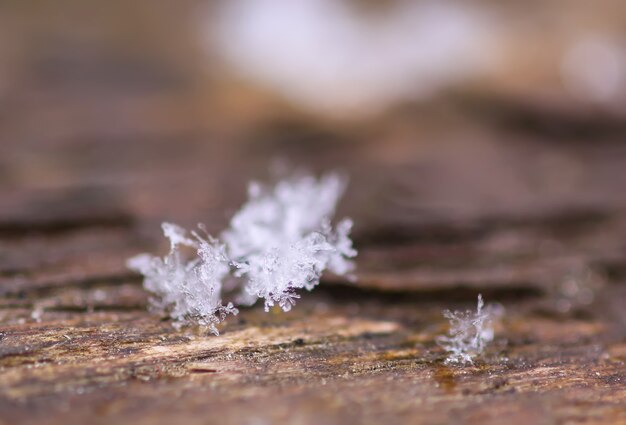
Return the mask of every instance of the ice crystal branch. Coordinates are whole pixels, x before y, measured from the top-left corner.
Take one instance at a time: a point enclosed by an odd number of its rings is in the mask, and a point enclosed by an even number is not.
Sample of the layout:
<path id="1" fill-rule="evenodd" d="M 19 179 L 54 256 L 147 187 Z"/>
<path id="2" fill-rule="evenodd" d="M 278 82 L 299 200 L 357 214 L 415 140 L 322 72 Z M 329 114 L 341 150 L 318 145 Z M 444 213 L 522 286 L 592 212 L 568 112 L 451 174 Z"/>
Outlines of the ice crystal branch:
<path id="1" fill-rule="evenodd" d="M 142 254 L 127 260 L 128 267 L 144 275 L 144 288 L 154 295 L 151 301 L 152 309 L 161 313 L 167 313 L 180 325 L 192 321 L 207 326 L 213 333 L 218 334 L 216 325 L 222 321 L 227 314 L 236 314 L 237 310 L 232 304 L 222 305 L 221 296 L 222 280 L 229 270 L 228 261 L 223 247 L 210 237 L 202 238 L 197 233 L 193 234 L 194 239 L 190 238 L 185 230 L 173 224 L 163 223 L 162 227 L 164 235 L 170 240 L 170 252 L 162 258 Z M 186 246 L 196 251 L 197 257 L 186 261 L 180 251 L 180 246 Z"/>
<path id="2" fill-rule="evenodd" d="M 322 273 L 327 269 L 336 274 L 349 276 L 355 265 L 349 260 L 357 255 L 349 236 L 352 226 L 352 220 L 343 219 L 333 228 L 330 221 L 346 185 L 345 179 L 335 174 L 329 174 L 318 180 L 311 176 L 294 177 L 270 187 L 254 182 L 249 185 L 249 200 L 232 218 L 229 228 L 222 233 L 223 245 L 214 238 L 193 232 L 189 233 L 177 225 L 166 223 L 162 225 L 163 233 L 170 243 L 170 252 L 162 258 L 144 254 L 128 259 L 128 267 L 144 275 L 144 287 L 153 294 L 152 309 L 162 313 L 167 313 L 180 324 L 192 321 L 208 326 L 217 335 L 217 326 L 228 314 L 237 314 L 237 309 L 230 303 L 222 305 L 222 281 L 230 273 L 239 278 L 243 289 L 237 303 L 252 304 L 259 298 L 264 298 L 266 311 L 276 303 L 285 311 L 289 311 L 299 297 L 298 289 L 310 290 L 318 284 Z M 197 254 L 188 258 L 183 255 L 181 249 Z"/>
<path id="3" fill-rule="evenodd" d="M 272 188 L 256 182 L 249 183 L 248 192 L 248 202 L 233 216 L 228 229 L 221 235 L 234 259 L 267 250 L 268 245 L 279 245 L 291 243 L 314 231 L 321 231 L 325 221 L 333 215 L 338 201 L 346 187 L 346 180 L 337 174 L 329 174 L 318 180 L 311 176 L 294 177 L 280 182 Z"/>
<path id="4" fill-rule="evenodd" d="M 322 273 L 326 268 L 339 275 L 347 275 L 355 268 L 350 260 L 356 253 L 348 236 L 352 226 L 351 220 L 343 219 L 334 230 L 329 222 L 346 185 L 345 179 L 335 174 L 329 174 L 318 180 L 311 176 L 296 177 L 282 181 L 273 187 L 267 187 L 255 182 L 249 186 L 249 200 L 233 218 L 229 228 L 221 235 L 237 269 L 236 275 L 245 278 L 244 288 L 246 301 L 253 302 L 258 298 L 264 298 L 266 311 L 276 303 L 285 311 L 289 311 L 299 297 L 297 289 L 311 290 L 318 284 Z"/>
<path id="5" fill-rule="evenodd" d="M 453 363 L 472 364 L 475 357 L 481 355 L 484 350 L 486 345 L 492 341 L 494 337 L 494 332 L 493 323 L 502 313 L 501 307 L 492 305 L 485 307 L 483 302 L 482 295 L 479 295 L 476 311 L 469 310 L 465 311 L 456 311 L 452 312 L 447 310 L 442 313 L 450 322 L 450 328 L 447 336 L 441 336 L 437 338 L 437 343 L 449 353 L 445 363 Z"/>

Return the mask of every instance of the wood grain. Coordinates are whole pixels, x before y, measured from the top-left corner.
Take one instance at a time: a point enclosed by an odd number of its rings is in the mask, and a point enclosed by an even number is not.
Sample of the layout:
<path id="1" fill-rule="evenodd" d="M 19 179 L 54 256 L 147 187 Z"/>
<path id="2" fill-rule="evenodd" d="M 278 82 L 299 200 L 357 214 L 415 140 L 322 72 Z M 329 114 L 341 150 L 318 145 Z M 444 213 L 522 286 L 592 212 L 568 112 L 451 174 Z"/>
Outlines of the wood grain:
<path id="1" fill-rule="evenodd" d="M 625 424 L 626 412 L 626 124 L 619 114 L 571 103 L 563 97 L 546 101 L 529 95 L 470 91 L 448 93 L 429 104 L 408 104 L 365 122 L 346 123 L 305 115 L 282 105 L 270 112 L 237 91 L 228 96 L 210 84 L 172 46 L 187 45 L 178 38 L 159 59 L 138 54 L 148 45 L 90 41 L 66 52 L 72 30 L 43 19 L 21 29 L 16 68 L 0 97 L 0 424 L 306 424 L 553 424 L 558 423 Z M 338 214 L 354 218 L 359 280 L 353 283 L 330 275 L 312 293 L 304 293 L 292 312 L 263 312 L 262 305 L 244 309 L 221 326 L 219 338 L 199 328 L 174 329 L 168 319 L 152 315 L 139 277 L 125 268 L 125 259 L 141 251 L 162 252 L 166 247 L 157 226 L 166 219 L 190 227 L 201 221 L 216 235 L 245 198 L 245 184 L 252 178 L 272 179 L 277 161 L 294 169 L 343 170 L 352 180 Z M 434 339 L 448 330 L 441 310 L 474 307 L 478 293 L 507 309 L 493 343 L 474 366 L 450 367 Z M 102 57 L 118 71 L 110 75 L 100 68 Z M 236 103 L 239 113 L 221 111 L 225 101 Z M 155 38 L 148 52 L 158 52 L 166 40 Z M 27 10 L 15 3 L 16 10 L 15 27 Z M 144 82 L 141 69 L 157 72 Z M 48 33 L 65 35 L 36 42 Z"/>

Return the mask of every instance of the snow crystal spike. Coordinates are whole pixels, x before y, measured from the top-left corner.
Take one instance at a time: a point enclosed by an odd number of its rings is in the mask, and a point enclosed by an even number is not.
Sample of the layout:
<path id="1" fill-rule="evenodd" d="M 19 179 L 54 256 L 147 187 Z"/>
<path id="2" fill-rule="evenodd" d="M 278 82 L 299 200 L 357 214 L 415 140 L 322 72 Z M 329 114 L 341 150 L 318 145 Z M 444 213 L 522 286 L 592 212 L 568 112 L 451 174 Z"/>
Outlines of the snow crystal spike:
<path id="1" fill-rule="evenodd" d="M 473 360 L 483 352 L 487 344 L 493 340 L 493 322 L 497 315 L 497 312 L 489 306 L 485 308 L 482 296 L 479 293 L 478 298 L 476 311 L 453 311 L 445 310 L 442 315 L 450 321 L 450 327 L 448 335 L 437 337 L 437 344 L 449 353 L 445 363 L 450 363 L 473 364 Z"/>

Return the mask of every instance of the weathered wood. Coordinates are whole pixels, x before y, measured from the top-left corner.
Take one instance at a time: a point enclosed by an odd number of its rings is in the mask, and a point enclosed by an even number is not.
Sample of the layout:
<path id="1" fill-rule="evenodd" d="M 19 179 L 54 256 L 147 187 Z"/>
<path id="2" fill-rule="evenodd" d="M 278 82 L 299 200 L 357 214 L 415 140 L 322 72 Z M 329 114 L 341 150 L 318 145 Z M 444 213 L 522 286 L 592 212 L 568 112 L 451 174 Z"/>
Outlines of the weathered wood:
<path id="1" fill-rule="evenodd" d="M 37 42 L 24 37 L 25 54 L 0 104 L 0 424 L 208 424 L 244 424 L 463 423 L 481 424 L 626 423 L 626 140 L 623 116 L 559 99 L 549 103 L 527 96 L 456 93 L 427 106 L 411 104 L 364 124 L 337 123 L 301 115 L 285 108 L 269 113 L 236 93 L 230 98 L 215 87 L 203 88 L 202 79 L 179 63 L 176 49 L 161 64 L 142 59 L 135 47 L 113 47 L 108 62 L 119 64 L 119 81 L 102 71 L 88 48 L 65 58 L 63 42 L 51 40 L 52 58 L 42 59 Z M 359 253 L 357 283 L 329 276 L 312 293 L 304 293 L 293 311 L 264 313 L 261 306 L 246 308 L 221 326 L 219 338 L 197 328 L 174 329 L 169 320 L 150 314 L 140 278 L 126 269 L 125 259 L 139 252 L 166 250 L 157 225 L 167 219 L 190 227 L 201 220 L 213 234 L 219 232 L 245 196 L 245 183 L 252 178 L 270 178 L 275 160 L 317 171 L 341 169 L 351 176 L 350 186 L 338 213 L 355 219 L 354 237 Z M 435 339 L 448 329 L 441 310 L 474 307 L 478 293 L 507 309 L 493 343 L 473 367 L 447 366 Z M 68 68 L 86 72 L 84 87 L 77 90 L 63 78 Z M 158 71 L 138 89 L 133 66 Z M 239 104 L 238 114 L 221 111 L 226 100 Z M 166 44 L 154 30 L 156 53 Z"/>
<path id="2" fill-rule="evenodd" d="M 260 307 L 245 309 L 222 327 L 218 338 L 201 329 L 187 328 L 179 331 L 146 311 L 147 299 L 138 278 L 124 268 L 124 258 L 145 248 L 156 252 L 162 244 L 154 233 L 159 229 L 150 222 L 139 233 L 137 224 L 104 219 L 69 227 L 42 225 L 47 220 L 63 221 L 63 212 L 88 211 L 92 198 L 66 196 L 64 191 L 51 192 L 49 201 L 61 216 L 51 216 L 46 209 L 30 208 L 30 195 L 4 211 L 6 229 L 14 219 L 22 225 L 3 235 L 0 316 L 0 423 L 64 423 L 136 421 L 142 423 L 239 423 L 243 422 L 326 423 L 497 423 L 504 417 L 512 423 L 552 423 L 556 422 L 615 423 L 626 421 L 624 278 L 626 228 L 619 198 L 609 207 L 596 207 L 600 213 L 582 215 L 573 210 L 555 217 L 550 209 L 537 208 L 533 219 L 523 215 L 513 219 L 502 213 L 497 219 L 438 218 L 438 233 L 432 233 L 427 214 L 421 213 L 414 224 L 405 218 L 396 232 L 386 216 L 373 217 L 387 228 L 357 228 L 356 239 L 360 249 L 358 283 L 328 279 L 312 293 L 306 293 L 291 313 L 264 313 Z M 448 366 L 433 339 L 447 328 L 440 310 L 473 304 L 477 293 L 505 305 L 507 314 L 497 330 L 497 339 L 475 366 L 459 367 Z M 360 211 L 353 196 L 342 209 L 358 219 Z M 125 214 L 140 224 L 142 216 L 127 205 Z M 351 184 L 355 192 L 366 190 L 356 180 Z M 118 208 L 109 208 L 112 217 L 120 216 Z M 24 221 L 33 220 L 32 230 Z"/>

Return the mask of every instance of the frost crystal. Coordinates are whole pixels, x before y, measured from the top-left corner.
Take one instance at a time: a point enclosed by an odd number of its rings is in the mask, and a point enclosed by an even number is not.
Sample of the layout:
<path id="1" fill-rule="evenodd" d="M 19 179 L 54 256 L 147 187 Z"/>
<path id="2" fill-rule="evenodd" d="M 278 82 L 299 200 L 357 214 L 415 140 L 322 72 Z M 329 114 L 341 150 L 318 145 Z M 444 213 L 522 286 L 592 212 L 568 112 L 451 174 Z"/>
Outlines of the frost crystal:
<path id="1" fill-rule="evenodd" d="M 441 336 L 437 338 L 437 343 L 449 353 L 445 363 L 453 363 L 472 364 L 474 358 L 482 353 L 486 345 L 493 340 L 494 336 L 493 322 L 501 313 L 501 309 L 496 306 L 488 306 L 484 309 L 484 303 L 481 295 L 479 295 L 476 313 L 472 310 L 452 312 L 447 310 L 442 314 L 450 321 L 450 328 L 448 336 Z"/>
<path id="2" fill-rule="evenodd" d="M 185 230 L 173 224 L 163 223 L 162 227 L 164 234 L 170 241 L 170 252 L 161 259 L 144 253 L 128 260 L 128 267 L 144 275 L 144 288 L 156 296 L 151 299 L 152 308 L 161 313 L 167 312 L 180 325 L 192 320 L 202 325 L 208 326 L 213 333 L 218 334 L 216 324 L 220 323 L 228 313 L 237 314 L 237 309 L 230 303 L 224 307 L 221 301 L 222 280 L 229 270 L 228 261 L 223 247 L 210 237 L 205 239 L 193 232 L 194 239 L 189 238 Z M 179 246 L 185 246 L 196 250 L 197 258 L 186 261 L 180 251 Z"/>
<path id="3" fill-rule="evenodd" d="M 352 220 L 344 219 L 333 228 L 330 223 L 336 205 L 346 186 L 345 180 L 338 175 L 330 174 L 318 180 L 311 176 L 304 176 L 282 181 L 272 188 L 253 182 L 249 188 L 249 200 L 233 218 L 228 229 L 222 235 L 224 246 L 209 236 L 203 237 L 194 232 L 190 235 L 181 227 L 166 222 L 162 225 L 164 236 L 170 240 L 170 252 L 162 258 L 144 254 L 128 259 L 128 267 L 144 275 L 144 287 L 154 295 L 151 304 L 153 309 L 170 315 L 179 325 L 191 321 L 208 326 L 217 335 L 217 326 L 228 314 L 238 314 L 231 302 L 223 306 L 221 296 L 223 280 L 232 269 L 235 277 L 239 277 L 244 289 L 237 300 L 241 304 L 252 304 L 259 298 L 265 299 L 265 309 L 277 304 L 285 311 L 290 310 L 300 296 L 296 291 L 303 288 L 309 290 L 317 285 L 324 270 L 328 269 L 338 275 L 349 276 L 355 264 L 349 259 L 357 255 L 349 236 L 352 226 Z M 185 251 L 196 251 L 196 256 L 189 259 L 181 254 L 181 248 Z"/>
<path id="4" fill-rule="evenodd" d="M 314 231 L 320 231 L 324 225 L 325 221 L 333 215 L 336 205 L 346 186 L 346 180 L 335 174 L 329 174 L 318 180 L 311 176 L 296 177 L 282 181 L 273 187 L 267 187 L 257 182 L 252 182 L 248 189 L 248 202 L 235 214 L 230 223 L 230 227 L 221 235 L 234 259 L 267 249 L 267 245 L 280 245 L 293 242 Z"/>
<path id="5" fill-rule="evenodd" d="M 299 296 L 296 291 L 302 288 L 310 290 L 318 284 L 322 273 L 326 268 L 339 275 L 348 275 L 355 267 L 350 260 L 356 253 L 348 236 L 352 226 L 351 220 L 345 218 L 333 229 L 330 222 L 337 203 L 345 188 L 345 180 L 335 174 L 329 174 L 318 180 L 311 176 L 298 177 L 279 182 L 275 187 L 266 187 L 254 182 L 249 187 L 249 200 L 233 218 L 228 229 L 221 235 L 236 268 L 236 275 L 245 278 L 245 300 L 251 304 L 259 297 L 264 299 L 266 311 L 276 303 L 285 311 L 289 311 Z"/>

